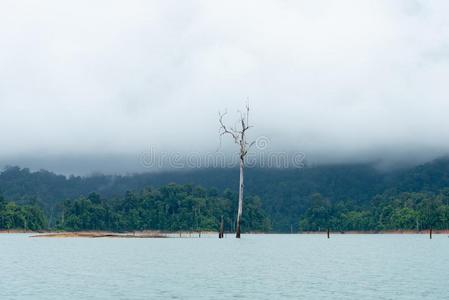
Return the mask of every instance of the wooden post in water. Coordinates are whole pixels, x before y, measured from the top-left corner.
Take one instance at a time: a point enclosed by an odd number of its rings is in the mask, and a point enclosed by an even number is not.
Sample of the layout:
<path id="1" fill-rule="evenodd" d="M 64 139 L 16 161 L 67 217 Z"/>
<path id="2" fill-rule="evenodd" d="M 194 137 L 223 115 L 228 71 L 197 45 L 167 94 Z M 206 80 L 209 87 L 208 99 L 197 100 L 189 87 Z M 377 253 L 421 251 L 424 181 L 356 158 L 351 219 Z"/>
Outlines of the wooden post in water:
<path id="1" fill-rule="evenodd" d="M 429 232 L 430 238 L 431 240 L 432 238 L 432 227 L 431 227 Z"/>
<path id="2" fill-rule="evenodd" d="M 330 236 L 330 228 L 328 228 L 327 231 L 327 237 L 329 240 Z"/>
<path id="3" fill-rule="evenodd" d="M 219 232 L 219 237 L 220 239 L 224 237 L 224 221 L 223 216 L 221 216 L 221 220 Z"/>

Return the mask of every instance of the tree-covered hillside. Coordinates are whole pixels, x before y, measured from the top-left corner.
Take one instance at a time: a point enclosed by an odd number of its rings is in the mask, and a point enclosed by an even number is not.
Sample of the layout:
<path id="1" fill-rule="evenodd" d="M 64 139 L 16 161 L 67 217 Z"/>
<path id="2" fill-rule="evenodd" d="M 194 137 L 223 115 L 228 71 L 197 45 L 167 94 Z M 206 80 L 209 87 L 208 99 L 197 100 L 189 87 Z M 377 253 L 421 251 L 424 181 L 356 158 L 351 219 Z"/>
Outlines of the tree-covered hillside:
<path id="1" fill-rule="evenodd" d="M 421 228 L 434 225 L 441 228 L 445 222 L 446 189 L 449 185 L 449 159 L 440 159 L 429 163 L 405 170 L 386 172 L 380 172 L 369 165 L 343 165 L 308 167 L 301 169 L 247 169 L 246 186 L 248 199 L 256 196 L 260 197 L 260 212 L 269 219 L 270 227 L 275 231 L 287 232 L 292 229 L 315 230 L 330 226 L 338 230 L 365 229 Z M 236 193 L 238 184 L 238 169 L 204 169 L 160 172 L 122 176 L 100 175 L 84 177 L 73 176 L 67 177 L 44 171 L 33 172 L 17 167 L 8 167 L 0 175 L 0 189 L 6 200 L 20 204 L 36 204 L 42 207 L 48 219 L 50 226 L 60 225 L 62 213 L 71 211 L 68 203 L 84 202 L 91 193 L 98 194 L 103 204 L 120 212 L 121 218 L 125 218 L 117 203 L 126 202 L 128 195 L 133 195 L 139 199 L 138 203 L 148 202 L 146 198 L 157 199 L 153 194 L 161 187 L 173 182 L 179 185 L 189 184 L 202 187 L 208 196 L 210 190 L 217 191 L 217 199 L 226 198 L 222 192 L 227 189 Z M 176 228 L 181 227 L 168 214 L 166 217 L 175 223 L 156 226 L 162 229 Z M 204 201 L 208 202 L 220 201 L 211 196 Z M 228 199 L 231 206 L 236 204 L 236 195 L 233 199 Z M 69 225 L 73 228 L 84 228 L 85 225 Z M 425 222 L 431 212 L 434 220 Z M 163 197 L 156 201 L 170 201 Z M 119 228 L 136 228 L 120 225 Z M 229 215 L 230 221 L 233 214 L 229 210 Z M 438 214 L 434 214 L 434 209 L 438 208 Z M 399 217 L 408 221 L 397 221 Z M 181 208 L 185 203 L 181 200 Z"/>

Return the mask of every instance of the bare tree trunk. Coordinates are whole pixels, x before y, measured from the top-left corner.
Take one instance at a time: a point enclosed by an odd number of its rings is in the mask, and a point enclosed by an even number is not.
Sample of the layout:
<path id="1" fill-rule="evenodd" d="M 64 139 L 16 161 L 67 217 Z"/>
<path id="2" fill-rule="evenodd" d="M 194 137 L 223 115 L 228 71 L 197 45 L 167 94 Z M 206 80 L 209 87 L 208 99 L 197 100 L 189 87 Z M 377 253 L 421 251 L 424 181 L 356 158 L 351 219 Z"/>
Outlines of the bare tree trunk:
<path id="1" fill-rule="evenodd" d="M 240 158 L 240 177 L 239 192 L 238 209 L 237 218 L 237 222 L 236 226 L 237 226 L 236 234 L 236 238 L 240 238 L 241 232 L 240 226 L 242 214 L 243 204 L 244 183 L 244 159 L 242 155 Z"/>

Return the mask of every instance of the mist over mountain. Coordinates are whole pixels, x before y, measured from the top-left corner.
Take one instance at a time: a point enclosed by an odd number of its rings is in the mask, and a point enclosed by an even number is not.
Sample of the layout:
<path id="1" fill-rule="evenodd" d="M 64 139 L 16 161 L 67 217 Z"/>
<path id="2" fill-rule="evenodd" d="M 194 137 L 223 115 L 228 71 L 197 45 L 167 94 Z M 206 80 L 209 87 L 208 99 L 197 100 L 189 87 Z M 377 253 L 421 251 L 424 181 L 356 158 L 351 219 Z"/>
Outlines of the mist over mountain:
<path id="1" fill-rule="evenodd" d="M 449 67 L 447 1 L 399 1 L 257 1 L 213 3 L 209 1 L 133 1 L 129 3 L 110 1 L 63 3 L 59 1 L 7 1 L 0 3 L 0 166 L 21 166 L 29 168 L 9 167 L 0 174 L 0 188 L 6 199 L 20 203 L 39 203 L 47 213 L 60 210 L 64 200 L 85 196 L 92 192 L 109 199 L 150 186 L 162 186 L 169 183 L 201 185 L 208 189 L 214 187 L 220 192 L 237 187 L 236 146 L 231 139 L 219 138 L 219 112 L 227 112 L 223 120 L 230 126 L 236 123 L 245 104 L 250 106 L 248 140 L 257 142 L 246 158 L 246 187 L 249 194 L 260 196 L 263 208 L 278 229 L 284 229 L 307 210 L 313 194 L 317 193 L 333 202 L 344 201 L 361 209 L 377 195 L 405 192 L 437 192 L 447 185 L 447 159 L 435 159 L 449 155 L 448 85 Z"/>

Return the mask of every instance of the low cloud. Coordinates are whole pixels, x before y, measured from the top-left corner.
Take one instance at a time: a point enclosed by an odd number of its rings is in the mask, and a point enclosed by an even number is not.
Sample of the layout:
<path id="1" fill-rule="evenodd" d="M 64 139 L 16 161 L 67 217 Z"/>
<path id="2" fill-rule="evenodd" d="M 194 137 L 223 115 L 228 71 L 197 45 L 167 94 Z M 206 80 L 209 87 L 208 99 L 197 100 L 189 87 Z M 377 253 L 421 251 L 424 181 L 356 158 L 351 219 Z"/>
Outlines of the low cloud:
<path id="1" fill-rule="evenodd" d="M 222 2 L 200 1 L 80 1 L 69 3 L 58 1 L 19 1 L 5 0 L 0 6 L 0 163 L 47 168 L 65 172 L 88 172 L 97 171 L 118 172 L 140 170 L 139 157 L 148 147 L 165 151 L 213 153 L 219 145 L 217 112 L 228 108 L 230 122 L 249 97 L 251 107 L 252 137 L 268 136 L 273 151 L 302 152 L 310 163 L 358 162 L 375 162 L 383 165 L 421 162 L 449 153 L 449 102 L 446 98 L 449 94 L 449 21 L 446 16 L 449 6 L 447 1 L 229 1 Z M 229 154 L 234 148 L 228 140 L 221 149 Z"/>

